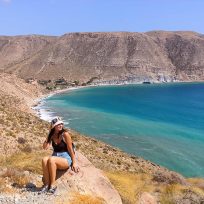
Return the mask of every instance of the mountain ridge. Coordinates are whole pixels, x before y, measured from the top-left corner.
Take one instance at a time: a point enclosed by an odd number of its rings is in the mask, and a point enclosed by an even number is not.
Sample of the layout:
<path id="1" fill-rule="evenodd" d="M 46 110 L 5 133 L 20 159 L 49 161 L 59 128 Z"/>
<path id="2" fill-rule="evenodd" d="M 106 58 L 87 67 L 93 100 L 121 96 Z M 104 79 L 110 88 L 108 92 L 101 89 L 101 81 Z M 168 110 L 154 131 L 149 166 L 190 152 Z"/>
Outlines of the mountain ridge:
<path id="1" fill-rule="evenodd" d="M 202 57 L 204 53 L 204 38 L 202 34 L 189 31 L 188 32 L 180 31 L 173 32 L 169 31 L 152 31 L 144 33 L 130 32 L 85 32 L 67 33 L 61 36 L 44 36 L 40 35 L 12 36 L 0 36 L 0 72 L 13 73 L 24 79 L 33 78 L 40 80 L 54 80 L 63 76 L 66 80 L 71 81 L 77 80 L 81 83 L 86 82 L 94 77 L 101 81 L 105 80 L 124 79 L 131 77 L 138 81 L 145 81 L 146 79 L 154 81 L 158 81 L 161 76 L 166 78 L 170 81 L 178 80 L 179 81 L 204 81 L 204 61 Z"/>

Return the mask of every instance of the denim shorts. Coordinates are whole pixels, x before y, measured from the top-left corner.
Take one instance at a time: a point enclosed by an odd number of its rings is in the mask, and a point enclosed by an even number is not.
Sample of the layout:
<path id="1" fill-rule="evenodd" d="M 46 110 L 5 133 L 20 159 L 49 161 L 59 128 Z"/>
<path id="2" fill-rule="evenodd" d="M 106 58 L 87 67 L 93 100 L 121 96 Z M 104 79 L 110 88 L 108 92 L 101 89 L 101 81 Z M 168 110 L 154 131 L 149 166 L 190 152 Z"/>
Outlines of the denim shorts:
<path id="1" fill-rule="evenodd" d="M 72 161 L 71 157 L 68 152 L 53 152 L 52 156 L 56 156 L 58 157 L 65 158 L 68 162 L 69 167 L 72 163 Z"/>

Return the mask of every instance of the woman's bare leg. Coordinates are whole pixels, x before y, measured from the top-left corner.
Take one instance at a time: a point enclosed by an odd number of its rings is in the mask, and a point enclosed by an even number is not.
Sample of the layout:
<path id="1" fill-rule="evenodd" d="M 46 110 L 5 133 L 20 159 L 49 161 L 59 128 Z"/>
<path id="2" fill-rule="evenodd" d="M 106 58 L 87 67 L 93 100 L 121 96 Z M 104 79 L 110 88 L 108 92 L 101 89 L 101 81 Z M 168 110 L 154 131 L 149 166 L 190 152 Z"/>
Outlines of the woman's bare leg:
<path id="1" fill-rule="evenodd" d="M 59 169 L 66 169 L 70 166 L 69 165 L 66 159 L 65 158 L 55 157 L 57 156 L 53 156 L 49 158 L 48 161 L 49 172 L 50 178 L 50 186 L 53 186 L 55 182 L 56 176 L 56 170 Z"/>
<path id="2" fill-rule="evenodd" d="M 50 157 L 46 156 L 48 157 L 44 157 L 42 160 L 42 164 L 43 172 L 44 185 L 50 185 L 50 176 L 49 172 L 48 161 Z"/>

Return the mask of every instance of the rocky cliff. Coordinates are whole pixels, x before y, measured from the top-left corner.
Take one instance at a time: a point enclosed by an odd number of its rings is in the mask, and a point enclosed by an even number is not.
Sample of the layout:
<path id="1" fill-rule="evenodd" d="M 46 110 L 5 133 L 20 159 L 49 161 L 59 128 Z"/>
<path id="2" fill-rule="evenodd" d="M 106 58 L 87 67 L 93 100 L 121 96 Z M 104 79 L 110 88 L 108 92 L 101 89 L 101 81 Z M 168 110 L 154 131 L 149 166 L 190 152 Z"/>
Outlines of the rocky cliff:
<path id="1" fill-rule="evenodd" d="M 14 73 L 25 79 L 29 78 L 44 79 L 57 79 L 63 77 L 69 81 L 79 80 L 81 82 L 86 82 L 94 77 L 98 81 L 119 79 L 141 81 L 147 80 L 160 81 L 164 79 L 167 81 L 179 80 L 192 81 L 204 80 L 204 61 L 203 57 L 204 51 L 204 36 L 200 34 L 192 32 L 173 32 L 156 31 L 144 33 L 131 33 L 127 32 L 113 33 L 72 33 L 57 37 L 30 35 L 32 36 L 16 36 L 12 37 L 4 36 L 0 36 L 0 70 L 3 72 Z"/>

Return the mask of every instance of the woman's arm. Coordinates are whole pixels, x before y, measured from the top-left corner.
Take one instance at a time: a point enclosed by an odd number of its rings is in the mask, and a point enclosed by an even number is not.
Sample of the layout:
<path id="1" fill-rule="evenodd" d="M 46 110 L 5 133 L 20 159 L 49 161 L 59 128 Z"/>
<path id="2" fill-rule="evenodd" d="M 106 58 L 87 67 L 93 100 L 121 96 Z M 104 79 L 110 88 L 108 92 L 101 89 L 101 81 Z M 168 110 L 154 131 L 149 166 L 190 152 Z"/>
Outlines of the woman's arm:
<path id="1" fill-rule="evenodd" d="M 68 132 L 64 132 L 64 138 L 67 145 L 67 148 L 72 160 L 72 165 L 71 167 L 74 172 L 78 172 L 79 170 L 79 169 L 76 165 L 76 161 L 75 156 L 72 145 L 72 140 L 70 134 Z"/>
<path id="2" fill-rule="evenodd" d="M 50 143 L 47 142 L 47 139 L 46 139 L 43 144 L 43 149 L 46 150 L 50 147 Z"/>

